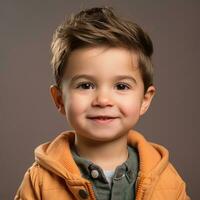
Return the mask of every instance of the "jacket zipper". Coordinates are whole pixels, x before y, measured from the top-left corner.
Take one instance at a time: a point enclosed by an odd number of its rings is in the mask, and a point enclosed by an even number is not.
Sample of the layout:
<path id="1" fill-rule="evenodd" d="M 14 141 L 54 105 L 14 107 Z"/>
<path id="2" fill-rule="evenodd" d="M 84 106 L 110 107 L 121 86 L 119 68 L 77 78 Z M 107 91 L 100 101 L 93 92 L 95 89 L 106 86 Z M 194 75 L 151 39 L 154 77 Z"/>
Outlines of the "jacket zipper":
<path id="1" fill-rule="evenodd" d="M 96 200 L 96 198 L 94 194 L 94 191 L 93 191 L 91 183 L 87 183 L 85 184 L 89 187 L 88 188 L 90 194 L 91 200 Z"/>
<path id="2" fill-rule="evenodd" d="M 145 177 L 142 177 L 138 176 L 136 180 L 136 200 L 142 200 L 144 195 L 144 191 L 142 190 L 142 186 L 144 178 Z"/>

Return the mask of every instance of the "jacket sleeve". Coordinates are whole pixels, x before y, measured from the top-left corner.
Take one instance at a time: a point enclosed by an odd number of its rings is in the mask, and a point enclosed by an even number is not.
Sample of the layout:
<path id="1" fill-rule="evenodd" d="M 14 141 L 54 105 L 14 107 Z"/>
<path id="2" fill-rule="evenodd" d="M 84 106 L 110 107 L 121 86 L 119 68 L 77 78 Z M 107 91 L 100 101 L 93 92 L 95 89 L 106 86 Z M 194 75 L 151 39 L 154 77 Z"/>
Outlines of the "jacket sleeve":
<path id="1" fill-rule="evenodd" d="M 183 183 L 180 187 L 179 196 L 178 195 L 178 200 L 191 200 L 191 199 L 186 193 L 186 186 L 184 182 Z"/>
<path id="2" fill-rule="evenodd" d="M 39 173 L 39 169 L 40 171 L 38 164 L 34 163 L 26 172 L 21 183 L 21 184 L 18 189 L 14 198 L 14 200 L 41 200 L 40 189 L 41 183 Z"/>

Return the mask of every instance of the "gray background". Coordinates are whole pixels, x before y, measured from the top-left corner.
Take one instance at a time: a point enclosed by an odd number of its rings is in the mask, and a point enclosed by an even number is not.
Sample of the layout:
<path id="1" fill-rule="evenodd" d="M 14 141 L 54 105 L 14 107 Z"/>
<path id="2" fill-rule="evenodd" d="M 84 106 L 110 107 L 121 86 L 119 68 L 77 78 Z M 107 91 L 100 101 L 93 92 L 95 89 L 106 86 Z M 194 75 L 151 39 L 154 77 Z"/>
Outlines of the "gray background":
<path id="1" fill-rule="evenodd" d="M 14 194 L 22 180 L 24 173 L 34 160 L 33 152 L 35 147 L 52 139 L 62 131 L 68 129 L 65 118 L 58 113 L 50 96 L 49 87 L 53 82 L 52 72 L 50 66 L 50 44 L 53 32 L 59 23 L 72 12 L 76 13 L 83 8 L 106 5 L 112 6 L 119 15 L 130 19 L 141 25 L 150 35 L 154 43 L 155 83 L 157 91 L 150 108 L 135 128 L 143 133 L 145 137 L 151 141 L 164 145 L 170 152 L 171 161 L 187 183 L 187 190 L 192 199 L 198 199 L 200 194 L 198 190 L 200 162 L 199 157 L 199 107 L 200 97 L 198 88 L 199 84 L 200 32 L 199 24 L 200 14 L 200 6 L 199 1 L 183 1 L 149 1 L 140 0 L 102 1 L 66 1 L 62 0 L 50 1 L 25 0 L 11 1 L 0 1 L 0 127 L 0 199 L 4 200 L 13 199 Z"/>

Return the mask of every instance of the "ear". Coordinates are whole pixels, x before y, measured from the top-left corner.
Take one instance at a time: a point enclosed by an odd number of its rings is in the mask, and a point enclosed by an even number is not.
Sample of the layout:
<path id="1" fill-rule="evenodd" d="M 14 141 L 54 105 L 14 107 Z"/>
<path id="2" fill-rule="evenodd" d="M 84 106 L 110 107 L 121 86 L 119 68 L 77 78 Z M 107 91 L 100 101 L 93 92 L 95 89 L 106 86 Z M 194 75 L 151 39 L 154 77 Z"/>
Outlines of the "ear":
<path id="1" fill-rule="evenodd" d="M 59 88 L 55 85 L 51 85 L 50 88 L 50 92 L 53 100 L 57 108 L 60 113 L 65 115 L 66 114 L 65 111 L 64 105 L 62 97 L 62 93 Z"/>
<path id="2" fill-rule="evenodd" d="M 148 109 L 155 94 L 156 89 L 155 88 L 153 85 L 149 87 L 146 92 L 143 98 L 143 99 L 140 111 L 140 116 L 144 114 Z"/>

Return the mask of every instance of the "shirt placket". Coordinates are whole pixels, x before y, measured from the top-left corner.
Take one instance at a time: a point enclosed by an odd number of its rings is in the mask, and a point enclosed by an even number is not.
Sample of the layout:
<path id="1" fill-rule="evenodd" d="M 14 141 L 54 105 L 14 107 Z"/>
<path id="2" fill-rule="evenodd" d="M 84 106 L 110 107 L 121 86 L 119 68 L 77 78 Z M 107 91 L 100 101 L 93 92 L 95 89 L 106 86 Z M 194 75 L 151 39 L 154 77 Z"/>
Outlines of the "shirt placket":
<path id="1" fill-rule="evenodd" d="M 130 174 L 127 174 L 127 170 L 126 165 L 122 165 L 117 168 L 113 178 L 112 184 L 111 197 L 110 199 L 113 200 L 122 200 L 129 199 L 129 195 L 131 197 L 133 196 L 133 194 L 129 194 L 130 192 L 129 186 L 130 187 L 132 185 L 131 182 L 128 181 L 127 176 Z M 127 191 L 129 192 L 126 192 Z"/>

